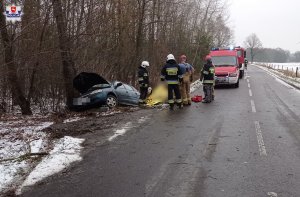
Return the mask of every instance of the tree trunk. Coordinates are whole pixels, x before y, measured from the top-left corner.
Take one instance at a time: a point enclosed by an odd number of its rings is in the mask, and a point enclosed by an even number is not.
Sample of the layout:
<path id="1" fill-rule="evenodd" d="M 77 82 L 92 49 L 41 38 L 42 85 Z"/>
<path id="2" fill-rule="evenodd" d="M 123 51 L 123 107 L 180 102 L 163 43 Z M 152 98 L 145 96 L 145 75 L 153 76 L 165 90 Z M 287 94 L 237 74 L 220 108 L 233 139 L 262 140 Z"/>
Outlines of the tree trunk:
<path id="1" fill-rule="evenodd" d="M 254 55 L 253 48 L 249 49 L 251 50 L 251 63 L 253 63 L 254 57 Z"/>
<path id="2" fill-rule="evenodd" d="M 6 24 L 6 19 L 4 15 L 4 7 L 3 0 L 1 0 L 0 3 L 0 25 L 2 41 L 4 47 L 5 59 L 5 63 L 7 67 L 8 74 L 8 78 L 9 82 L 10 82 L 12 95 L 14 95 L 17 103 L 20 107 L 23 115 L 32 115 L 32 112 L 30 108 L 30 103 L 25 97 L 20 85 L 17 75 L 17 71 L 14 59 L 14 53 L 13 49 L 12 42 L 9 36 Z"/>
<path id="3" fill-rule="evenodd" d="M 60 49 L 63 68 L 63 70 L 64 84 L 67 98 L 67 102 L 66 104 L 68 108 L 72 107 L 72 102 L 74 95 L 74 90 L 72 85 L 72 81 L 75 76 L 76 72 L 75 69 L 75 65 L 70 52 L 70 41 L 67 36 L 67 29 L 66 31 L 67 24 L 65 20 L 64 21 L 64 17 L 62 9 L 61 0 L 52 0 L 54 17 L 55 17 L 57 26 L 57 29 L 59 37 L 59 45 Z"/>

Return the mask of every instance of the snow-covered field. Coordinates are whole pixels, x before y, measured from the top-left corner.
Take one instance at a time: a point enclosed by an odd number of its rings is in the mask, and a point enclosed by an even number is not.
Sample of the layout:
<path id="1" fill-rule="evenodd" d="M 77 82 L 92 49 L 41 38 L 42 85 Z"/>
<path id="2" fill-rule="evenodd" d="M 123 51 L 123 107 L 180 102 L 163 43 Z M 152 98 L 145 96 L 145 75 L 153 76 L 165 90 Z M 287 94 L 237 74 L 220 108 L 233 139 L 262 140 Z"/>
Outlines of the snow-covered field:
<path id="1" fill-rule="evenodd" d="M 276 70 L 281 70 L 293 72 L 295 73 L 297 68 L 298 68 L 298 72 L 300 76 L 300 63 L 256 63 L 258 64 L 262 64 L 268 66 L 266 67 L 270 67 Z"/>
<path id="2" fill-rule="evenodd" d="M 258 63 L 255 64 L 255 66 L 257 66 L 262 69 L 269 73 L 271 75 L 277 78 L 278 78 L 292 86 L 297 88 L 300 89 L 300 78 L 298 77 L 286 75 L 286 73 L 268 66 L 269 65 Z"/>

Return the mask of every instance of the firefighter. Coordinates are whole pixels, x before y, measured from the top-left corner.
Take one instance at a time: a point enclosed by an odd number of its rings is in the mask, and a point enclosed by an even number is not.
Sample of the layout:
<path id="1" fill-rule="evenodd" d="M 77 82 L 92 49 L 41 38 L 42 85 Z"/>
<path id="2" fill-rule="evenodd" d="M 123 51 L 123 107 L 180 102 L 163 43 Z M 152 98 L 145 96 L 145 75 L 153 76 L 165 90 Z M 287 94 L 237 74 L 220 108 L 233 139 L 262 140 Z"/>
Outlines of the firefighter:
<path id="1" fill-rule="evenodd" d="M 245 57 L 244 63 L 245 65 L 245 69 L 247 70 L 248 61 Z"/>
<path id="2" fill-rule="evenodd" d="M 167 57 L 166 65 L 162 68 L 161 75 L 161 79 L 162 81 L 166 81 L 168 85 L 168 102 L 170 106 L 170 110 L 174 110 L 174 106 L 175 102 L 177 104 L 179 108 L 182 108 L 182 101 L 180 93 L 179 84 L 180 83 L 181 83 L 183 79 L 182 72 L 180 68 L 175 59 L 174 55 L 170 54 Z M 175 95 L 176 100 L 174 102 L 174 93 Z"/>
<path id="3" fill-rule="evenodd" d="M 204 80 L 203 81 L 203 90 L 206 98 L 207 95 L 206 90 L 204 87 L 204 85 L 211 85 L 212 87 L 212 100 L 214 100 L 214 94 L 215 72 L 215 68 L 213 64 L 212 65 L 212 60 L 211 56 L 207 55 L 205 59 L 206 62 L 203 67 L 200 74 L 200 81 Z M 207 102 L 205 98 L 204 98 L 203 102 Z"/>
<path id="4" fill-rule="evenodd" d="M 147 61 L 143 61 L 139 67 L 138 70 L 138 78 L 140 89 L 140 94 L 139 105 L 142 105 L 146 103 L 146 99 L 148 94 L 149 86 L 149 74 L 146 68 L 150 66 L 149 62 Z"/>
<path id="5" fill-rule="evenodd" d="M 187 59 L 186 55 L 182 55 L 180 58 L 181 63 L 179 65 L 182 71 L 183 77 L 183 81 L 180 86 L 181 95 L 183 103 L 183 105 L 191 105 L 190 88 L 190 84 L 193 80 L 193 78 L 194 68 L 188 62 L 187 64 Z"/>

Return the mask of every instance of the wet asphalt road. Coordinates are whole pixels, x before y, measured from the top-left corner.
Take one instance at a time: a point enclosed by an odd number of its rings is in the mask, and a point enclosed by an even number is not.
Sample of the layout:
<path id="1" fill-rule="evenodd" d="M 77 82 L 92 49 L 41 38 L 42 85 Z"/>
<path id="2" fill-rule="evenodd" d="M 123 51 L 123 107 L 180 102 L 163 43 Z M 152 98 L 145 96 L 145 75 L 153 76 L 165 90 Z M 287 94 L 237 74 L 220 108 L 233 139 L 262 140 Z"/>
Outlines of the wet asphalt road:
<path id="1" fill-rule="evenodd" d="M 30 197 L 135 197 L 257 197 L 271 196 L 294 197 L 300 197 L 300 92 L 284 84 L 260 69 L 253 66 L 249 66 L 246 78 L 241 80 L 239 88 L 222 88 L 216 89 L 216 101 L 210 104 L 194 104 L 190 107 L 172 112 L 167 110 L 158 111 L 149 111 L 148 120 L 138 127 L 128 130 L 126 134 L 106 142 L 84 156 L 84 160 L 74 166 L 68 174 L 52 178 L 47 184 L 37 185 L 23 195 Z"/>

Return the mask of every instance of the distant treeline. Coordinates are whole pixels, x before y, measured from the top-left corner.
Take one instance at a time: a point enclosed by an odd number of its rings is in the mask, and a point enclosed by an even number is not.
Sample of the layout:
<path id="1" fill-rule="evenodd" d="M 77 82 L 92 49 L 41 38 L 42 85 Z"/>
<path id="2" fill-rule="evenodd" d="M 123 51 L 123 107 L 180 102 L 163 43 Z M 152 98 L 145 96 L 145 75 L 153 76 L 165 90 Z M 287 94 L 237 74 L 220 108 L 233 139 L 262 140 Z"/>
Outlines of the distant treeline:
<path id="1" fill-rule="evenodd" d="M 253 61 L 258 62 L 274 62 L 279 63 L 296 62 L 300 62 L 300 51 L 294 52 L 296 53 L 291 53 L 290 51 L 282 49 L 283 48 L 259 48 L 261 49 L 256 49 L 256 54 L 253 60 Z M 250 49 L 249 51 L 248 49 L 246 54 L 250 54 Z M 250 60 L 250 55 L 248 55 L 249 57 Z"/>

